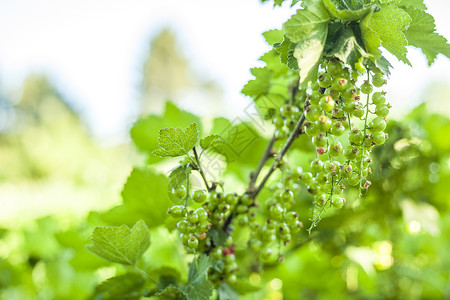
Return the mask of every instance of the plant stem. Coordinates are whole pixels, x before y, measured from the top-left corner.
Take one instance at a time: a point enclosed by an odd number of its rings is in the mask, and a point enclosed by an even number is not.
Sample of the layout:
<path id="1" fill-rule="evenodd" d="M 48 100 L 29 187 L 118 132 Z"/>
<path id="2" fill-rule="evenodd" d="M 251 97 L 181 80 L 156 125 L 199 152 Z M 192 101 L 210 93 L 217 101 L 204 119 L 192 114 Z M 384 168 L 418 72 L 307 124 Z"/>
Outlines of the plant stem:
<path id="1" fill-rule="evenodd" d="M 193 147 L 193 151 L 196 161 L 196 162 L 198 166 L 198 170 L 201 176 L 208 191 L 208 192 L 211 191 L 211 188 L 208 183 L 205 175 L 201 166 L 199 158 L 195 147 Z"/>
<path id="2" fill-rule="evenodd" d="M 134 269 L 139 273 L 146 279 L 155 283 L 159 283 L 155 280 L 143 270 L 138 267 L 135 265 L 133 265 Z"/>
<path id="3" fill-rule="evenodd" d="M 257 196 L 264 186 L 269 178 L 278 166 L 280 162 L 297 137 L 302 133 L 301 126 L 302 126 L 304 121 L 305 121 L 305 117 L 304 110 L 294 129 L 286 142 L 281 150 L 276 157 L 269 170 L 256 189 L 249 196 L 254 199 Z M 305 106 L 310 105 L 306 101 Z"/>
<path id="4" fill-rule="evenodd" d="M 249 185 L 247 191 L 247 193 L 251 194 L 254 190 L 256 182 L 257 179 L 262 169 L 269 158 L 272 157 L 272 152 L 273 146 L 276 140 L 276 138 L 274 134 L 272 138 L 269 142 L 261 158 L 257 167 L 256 171 L 251 173 L 250 176 L 250 180 Z"/>

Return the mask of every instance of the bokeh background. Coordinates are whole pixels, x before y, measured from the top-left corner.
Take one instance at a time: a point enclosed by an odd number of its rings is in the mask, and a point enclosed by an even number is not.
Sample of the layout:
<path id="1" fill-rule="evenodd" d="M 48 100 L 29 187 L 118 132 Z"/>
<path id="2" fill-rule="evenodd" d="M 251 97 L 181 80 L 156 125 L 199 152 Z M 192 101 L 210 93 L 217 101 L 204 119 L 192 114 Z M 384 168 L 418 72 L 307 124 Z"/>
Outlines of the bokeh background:
<path id="1" fill-rule="evenodd" d="M 257 59 L 269 49 L 261 33 L 280 26 L 295 10 L 286 5 L 275 9 L 270 5 L 252 1 L 104 1 L 17 0 L 0 2 L 0 299 L 87 299 L 97 283 L 114 274 L 117 268 L 99 261 L 84 249 L 91 228 L 96 225 L 96 211 L 104 211 L 121 202 L 120 191 L 133 165 L 144 165 L 145 159 L 130 142 L 129 131 L 135 121 L 149 113 L 162 114 L 166 100 L 207 120 L 217 117 L 249 119 L 243 111 L 252 101 L 240 94 L 241 87 L 251 78 L 249 68 L 262 65 Z M 387 90 L 392 107 L 389 143 L 374 153 L 376 167 L 370 194 L 353 204 L 341 214 L 325 219 L 312 240 L 292 251 L 285 265 L 269 267 L 263 275 L 250 274 L 250 279 L 258 284 L 271 277 L 261 293 L 248 299 L 299 299 L 347 299 L 450 299 L 450 188 L 450 60 L 440 55 L 430 68 L 419 51 L 410 48 L 409 56 L 414 68 L 403 65 L 386 53 L 394 68 Z M 435 17 L 438 33 L 450 38 L 450 2 L 442 0 L 425 1 L 430 13 Z M 166 259 L 161 252 L 169 246 L 163 242 L 152 253 Z M 153 236 L 168 234 L 162 229 L 154 229 Z"/>

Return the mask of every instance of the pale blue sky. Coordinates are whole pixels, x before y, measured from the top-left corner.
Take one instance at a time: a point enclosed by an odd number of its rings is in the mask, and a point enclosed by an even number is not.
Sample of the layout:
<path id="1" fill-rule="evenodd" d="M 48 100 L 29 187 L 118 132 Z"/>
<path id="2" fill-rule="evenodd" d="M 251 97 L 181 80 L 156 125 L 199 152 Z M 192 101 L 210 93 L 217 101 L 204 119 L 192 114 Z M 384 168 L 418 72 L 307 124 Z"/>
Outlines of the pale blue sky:
<path id="1" fill-rule="evenodd" d="M 49 74 L 57 86 L 80 111 L 97 136 L 104 138 L 126 135 L 123 129 L 131 124 L 134 109 L 130 104 L 137 99 L 142 65 L 148 50 L 149 41 L 165 26 L 172 28 L 178 36 L 183 53 L 190 61 L 197 71 L 220 83 L 229 104 L 225 114 L 232 118 L 247 105 L 249 100 L 239 94 L 240 89 L 251 77 L 248 69 L 259 64 L 256 59 L 268 49 L 261 35 L 263 31 L 280 26 L 294 12 L 287 6 L 273 10 L 270 5 L 262 5 L 256 0 L 238 0 L 220 1 L 206 0 L 176 1 L 137 0 L 131 1 L 93 0 L 2 0 L 0 4 L 0 86 L 10 92 L 18 90 L 23 79 L 32 72 L 44 72 Z M 399 113 L 419 102 L 419 91 L 429 80 L 440 79 L 450 83 L 450 64 L 448 58 L 440 57 L 432 68 L 427 68 L 424 58 L 416 51 L 412 51 L 409 57 L 415 69 L 397 63 L 395 58 L 391 59 L 395 67 L 388 90 L 395 113 Z M 448 16 L 450 2 L 443 0 L 426 1 L 431 14 L 435 16 L 438 31 L 450 39 L 450 24 Z"/>

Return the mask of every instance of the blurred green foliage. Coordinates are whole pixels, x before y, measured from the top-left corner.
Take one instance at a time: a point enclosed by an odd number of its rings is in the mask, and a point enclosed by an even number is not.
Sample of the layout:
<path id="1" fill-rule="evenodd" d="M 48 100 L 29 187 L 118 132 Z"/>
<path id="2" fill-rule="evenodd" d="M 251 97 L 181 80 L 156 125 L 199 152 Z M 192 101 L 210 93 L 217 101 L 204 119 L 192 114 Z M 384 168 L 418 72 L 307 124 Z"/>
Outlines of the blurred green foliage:
<path id="1" fill-rule="evenodd" d="M 286 250 L 284 262 L 268 265 L 260 272 L 247 272 L 242 268 L 241 275 L 254 286 L 259 286 L 263 289 L 247 294 L 243 299 L 443 299 L 450 298 L 449 280 L 450 258 L 447 254 L 450 244 L 450 210 L 447 184 L 450 180 L 450 142 L 445 138 L 450 122 L 447 117 L 429 112 L 422 104 L 400 121 L 390 121 L 389 139 L 385 146 L 375 148 L 372 183 L 369 193 L 360 198 L 356 192 L 349 191 L 346 196 L 348 202 L 345 208 L 337 213 L 330 211 L 310 237 L 305 231 L 299 234 L 300 243 Z M 168 206 L 166 177 L 142 167 L 132 172 L 122 192 L 123 204 L 105 212 L 91 212 L 88 218 L 75 225 L 67 226 L 56 215 L 38 219 L 32 228 L 11 227 L 2 230 L 0 244 L 1 265 L 0 272 L 0 298 L 5 299 L 89 299 L 98 283 L 114 275 L 125 274 L 124 268 L 101 260 L 85 250 L 91 229 L 97 225 L 109 225 L 132 224 L 141 217 L 150 226 L 160 223 Z M 184 250 L 176 234 L 170 231 L 171 225 L 151 228 L 151 247 L 144 255 L 149 265 L 147 272 L 153 274 L 169 273 L 185 281 L 187 277 L 187 263 Z M 307 150 L 299 146 L 288 159 L 292 162 L 308 159 Z M 300 210 L 310 199 L 306 193 L 300 193 L 297 200 Z M 240 176 L 239 162 L 231 162 L 234 166 L 226 171 Z M 236 251 L 244 257 L 246 245 L 238 245 Z M 253 143 L 256 152 L 264 143 Z M 310 213 L 305 212 L 302 216 L 305 224 Z"/>

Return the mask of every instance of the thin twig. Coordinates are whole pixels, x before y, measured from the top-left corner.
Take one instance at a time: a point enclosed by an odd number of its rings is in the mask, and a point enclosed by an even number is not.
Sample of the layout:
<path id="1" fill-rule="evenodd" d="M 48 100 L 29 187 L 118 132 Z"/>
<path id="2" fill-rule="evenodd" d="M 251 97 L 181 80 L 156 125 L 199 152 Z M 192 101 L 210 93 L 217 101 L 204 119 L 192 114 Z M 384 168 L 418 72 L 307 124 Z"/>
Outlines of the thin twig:
<path id="1" fill-rule="evenodd" d="M 281 150 L 275 158 L 275 159 L 270 168 L 268 172 L 254 191 L 254 192 L 250 194 L 250 197 L 254 199 L 259 193 L 266 183 L 269 178 L 278 166 L 280 162 L 283 158 L 284 156 L 295 140 L 302 132 L 301 128 L 305 119 L 305 117 L 304 110 L 294 129 L 286 142 Z"/>
<path id="2" fill-rule="evenodd" d="M 153 282 L 157 283 L 159 283 L 155 280 L 143 270 L 138 267 L 135 265 L 133 265 L 134 269 L 139 273 L 146 279 Z"/>
<path id="3" fill-rule="evenodd" d="M 276 139 L 275 135 L 274 134 L 272 138 L 267 145 L 265 150 L 260 160 L 256 170 L 250 174 L 250 180 L 249 185 L 247 191 L 248 193 L 252 193 L 255 187 L 256 182 L 259 175 L 262 169 L 266 163 L 269 158 L 272 157 L 272 149 Z"/>
<path id="4" fill-rule="evenodd" d="M 195 147 L 193 147 L 193 149 L 194 157 L 195 157 L 198 168 L 198 170 L 201 176 L 208 191 L 208 192 L 212 190 L 211 189 L 208 183 L 205 175 L 201 166 L 199 158 Z"/>

